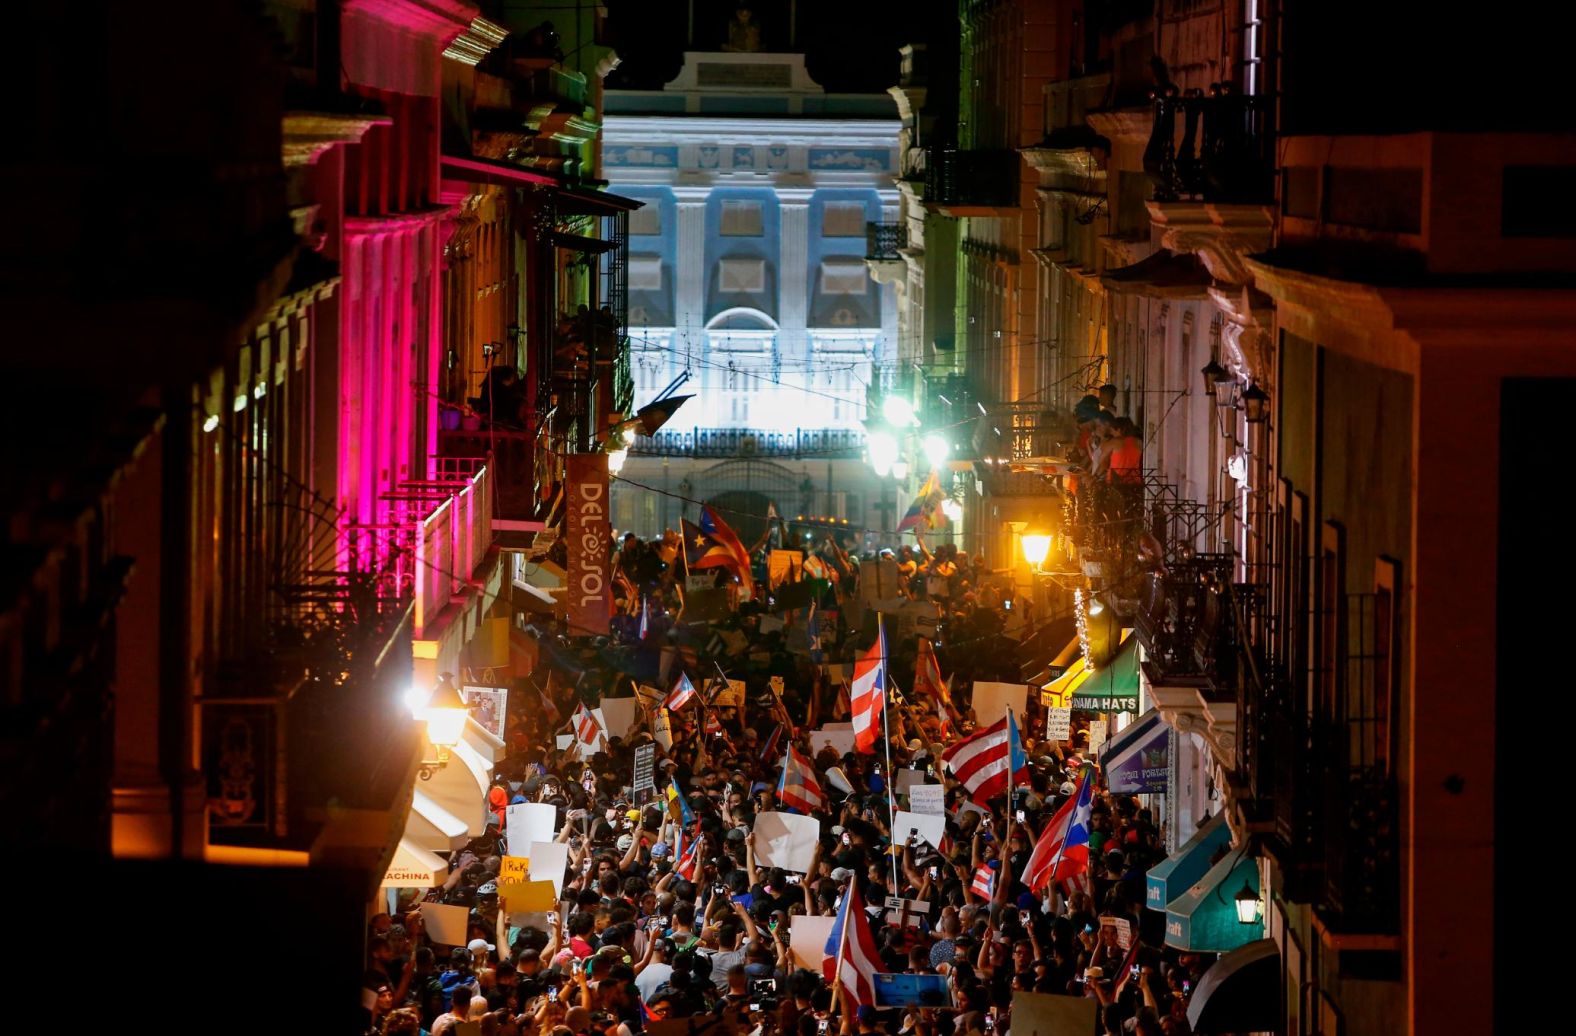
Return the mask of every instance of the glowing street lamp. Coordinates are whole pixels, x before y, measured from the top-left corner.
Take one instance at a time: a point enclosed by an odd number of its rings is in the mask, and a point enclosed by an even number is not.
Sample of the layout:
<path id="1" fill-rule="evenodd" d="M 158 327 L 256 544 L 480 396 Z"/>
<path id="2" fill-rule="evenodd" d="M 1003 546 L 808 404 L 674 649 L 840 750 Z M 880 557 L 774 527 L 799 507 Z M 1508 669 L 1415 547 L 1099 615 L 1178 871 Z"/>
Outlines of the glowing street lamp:
<path id="1" fill-rule="evenodd" d="M 441 674 L 436 687 L 420 712 L 419 717 L 426 721 L 427 738 L 437 750 L 437 758 L 420 762 L 420 775 L 425 781 L 449 762 L 450 751 L 461 739 L 470 709 L 465 703 L 454 683 L 451 674 Z"/>
<path id="2" fill-rule="evenodd" d="M 869 461 L 876 475 L 883 477 L 890 472 L 899 455 L 899 446 L 896 438 L 889 432 L 877 430 L 870 433 L 867 440 Z"/>
<path id="3" fill-rule="evenodd" d="M 916 421 L 913 408 L 909 401 L 899 396 L 889 396 L 882 403 L 882 414 L 886 421 L 894 427 L 901 428 L 912 426 Z"/>
<path id="4" fill-rule="evenodd" d="M 1254 891 L 1245 878 L 1242 888 L 1233 896 L 1238 922 L 1244 925 L 1250 925 L 1256 923 L 1260 917 L 1260 902 L 1258 893 Z"/>
<path id="5" fill-rule="evenodd" d="M 1047 534 L 1026 534 L 1021 537 L 1022 547 L 1025 559 L 1035 571 L 1041 571 L 1050 548 L 1051 536 Z"/>
<path id="6" fill-rule="evenodd" d="M 607 463 L 609 473 L 615 475 L 620 473 L 627 459 L 629 452 L 628 448 L 618 448 L 607 451 Z"/>
<path id="7" fill-rule="evenodd" d="M 949 454 L 950 448 L 945 438 L 937 434 L 933 433 L 926 436 L 922 443 L 922 448 L 931 468 L 936 469 L 940 468 Z"/>
<path id="8" fill-rule="evenodd" d="M 903 459 L 897 459 L 891 466 L 892 475 L 899 481 L 903 481 L 907 479 L 909 472 L 909 463 Z"/>

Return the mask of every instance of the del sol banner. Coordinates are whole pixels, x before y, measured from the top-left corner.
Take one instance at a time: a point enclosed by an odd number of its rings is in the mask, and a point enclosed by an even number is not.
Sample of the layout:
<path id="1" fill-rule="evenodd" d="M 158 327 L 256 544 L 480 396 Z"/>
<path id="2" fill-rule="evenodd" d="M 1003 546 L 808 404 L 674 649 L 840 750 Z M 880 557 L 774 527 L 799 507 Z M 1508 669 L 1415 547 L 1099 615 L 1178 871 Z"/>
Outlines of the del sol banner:
<path id="1" fill-rule="evenodd" d="M 567 508 L 565 523 L 567 563 L 566 588 L 567 617 L 571 636 L 608 634 L 611 609 L 611 574 L 609 504 L 607 457 L 603 453 L 573 454 L 567 458 Z"/>

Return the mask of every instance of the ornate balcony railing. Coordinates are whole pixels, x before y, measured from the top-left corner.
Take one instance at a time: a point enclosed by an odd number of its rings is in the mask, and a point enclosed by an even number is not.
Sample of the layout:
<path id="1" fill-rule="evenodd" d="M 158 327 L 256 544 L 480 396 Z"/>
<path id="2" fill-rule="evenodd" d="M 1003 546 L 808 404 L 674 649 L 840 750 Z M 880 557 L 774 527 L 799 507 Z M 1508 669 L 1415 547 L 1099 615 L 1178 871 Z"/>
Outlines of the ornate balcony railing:
<path id="1" fill-rule="evenodd" d="M 870 260 L 897 260 L 901 258 L 900 250 L 908 246 L 908 230 L 907 223 L 901 221 L 892 223 L 874 222 L 866 222 L 866 233 L 867 245 L 866 258 Z"/>
<path id="2" fill-rule="evenodd" d="M 1270 165 L 1266 160 L 1266 117 L 1260 98 L 1242 96 L 1225 84 L 1217 84 L 1208 97 L 1195 89 L 1182 96 L 1171 95 L 1156 97 L 1152 133 L 1143 156 L 1144 169 L 1155 182 L 1154 200 L 1161 202 L 1194 199 L 1220 203 L 1258 203 L 1271 199 L 1273 185 Z"/>
<path id="3" fill-rule="evenodd" d="M 1154 667 L 1168 678 L 1187 680 L 1219 679 L 1223 682 L 1235 671 L 1233 629 L 1229 610 L 1221 606 L 1231 575 L 1231 558 L 1224 554 L 1207 554 L 1180 561 L 1160 572 L 1147 573 L 1135 621 L 1136 630 Z"/>
<path id="4" fill-rule="evenodd" d="M 736 457 L 740 456 L 846 458 L 857 457 L 864 448 L 865 434 L 864 429 L 817 429 L 786 432 L 768 432 L 739 429 L 700 428 L 688 431 L 660 431 L 654 436 L 637 436 L 629 450 L 634 455 L 699 457 Z"/>
<path id="5" fill-rule="evenodd" d="M 1021 156 L 1014 150 L 961 150 L 937 148 L 928 155 L 925 173 L 925 202 L 947 206 L 1014 207 L 1018 205 L 1019 175 Z"/>

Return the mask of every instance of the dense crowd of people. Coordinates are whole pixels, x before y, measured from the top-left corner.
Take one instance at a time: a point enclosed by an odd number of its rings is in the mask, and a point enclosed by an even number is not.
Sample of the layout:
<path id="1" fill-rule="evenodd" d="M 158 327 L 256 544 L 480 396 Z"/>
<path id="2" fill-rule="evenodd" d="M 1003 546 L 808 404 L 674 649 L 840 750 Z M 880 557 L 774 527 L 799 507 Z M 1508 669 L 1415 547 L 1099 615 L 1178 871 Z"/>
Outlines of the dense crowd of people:
<path id="1" fill-rule="evenodd" d="M 583 638 L 559 622 L 532 628 L 542 652 L 534 673 L 511 688 L 503 758 L 488 796 L 489 829 L 453 858 L 443 887 L 403 890 L 398 911 L 373 918 L 364 994 L 369 1032 L 549 1036 L 629 1036 L 671 1019 L 717 1016 L 740 1029 L 808 1036 L 829 1031 L 944 1036 L 1009 1032 L 1016 990 L 1086 997 L 1097 1003 L 1100 1033 L 1184 1033 L 1186 1000 L 1208 960 L 1162 948 L 1161 915 L 1143 909 L 1145 872 L 1165 855 L 1163 833 L 1138 798 L 1096 792 L 1091 810 L 1088 869 L 1075 880 L 1032 892 L 1022 881 L 1034 840 L 1087 774 L 1099 773 L 1071 742 L 1045 741 L 1033 706 L 1020 718 L 1030 766 L 1008 795 L 976 803 L 940 759 L 944 750 L 979 727 L 969 699 L 973 680 L 1018 679 L 1018 642 L 1035 624 L 1026 607 L 950 544 L 854 557 L 834 533 L 806 544 L 798 581 L 772 584 L 766 536 L 756 546 L 756 592 L 703 622 L 686 621 L 684 545 L 672 534 L 652 543 L 627 536 L 614 556 L 622 598 L 613 637 Z M 948 1005 L 879 1010 L 836 991 L 818 967 L 789 950 L 796 916 L 833 916 L 853 885 L 876 913 L 889 895 L 919 901 L 929 908 L 874 923 L 882 972 L 942 976 Z M 859 590 L 874 568 L 897 575 L 895 597 L 922 605 L 920 626 L 886 628 L 891 681 L 883 743 L 865 754 L 814 743 L 811 730 L 848 713 L 848 665 L 876 636 Z M 498 918 L 508 805 L 551 803 L 569 856 L 558 908 L 543 917 Z M 809 763 L 824 794 L 815 859 L 802 875 L 757 861 L 753 830 L 759 814 L 782 809 L 778 789 L 789 744 Z M 665 692 L 682 672 L 702 690 L 658 732 L 648 697 L 630 729 L 598 732 L 594 755 L 553 747 L 579 709 L 650 686 Z M 935 846 L 890 827 L 899 770 L 945 789 L 945 837 Z M 422 902 L 457 904 L 471 911 L 467 945 L 438 945 L 422 927 Z M 634 753 L 656 743 L 656 792 L 632 793 Z M 906 679 L 932 650 L 947 689 L 925 693 Z M 725 682 L 720 675 L 745 683 L 738 705 L 714 705 Z M 682 855 L 698 842 L 693 873 L 680 874 Z M 742 582 L 719 570 L 718 585 Z"/>

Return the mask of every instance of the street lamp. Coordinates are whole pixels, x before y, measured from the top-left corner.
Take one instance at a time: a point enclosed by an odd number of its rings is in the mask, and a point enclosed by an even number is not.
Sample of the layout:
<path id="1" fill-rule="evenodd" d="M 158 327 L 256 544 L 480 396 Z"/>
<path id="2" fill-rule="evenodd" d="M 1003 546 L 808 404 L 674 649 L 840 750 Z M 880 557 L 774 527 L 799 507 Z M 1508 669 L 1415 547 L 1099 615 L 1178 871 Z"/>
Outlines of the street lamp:
<path id="1" fill-rule="evenodd" d="M 1239 923 L 1246 925 L 1254 924 L 1259 920 L 1260 912 L 1259 894 L 1252 888 L 1245 878 L 1242 888 L 1234 895 L 1235 907 Z"/>
<path id="2" fill-rule="evenodd" d="M 877 476 L 883 477 L 887 475 L 898 458 L 899 448 L 896 438 L 889 432 L 882 430 L 870 432 L 867 442 L 869 461 Z"/>
<path id="3" fill-rule="evenodd" d="M 1213 358 L 1200 370 L 1204 379 L 1206 395 L 1213 397 L 1216 393 L 1217 387 L 1220 383 L 1230 380 L 1230 373 Z"/>
<path id="4" fill-rule="evenodd" d="M 465 722 L 470 710 L 455 685 L 451 674 L 445 673 L 440 676 L 436 687 L 420 712 L 420 717 L 426 721 L 427 738 L 437 750 L 437 758 L 433 760 L 421 760 L 420 775 L 423 780 L 429 779 L 449 761 L 449 750 L 459 743 L 465 728 Z"/>
<path id="5" fill-rule="evenodd" d="M 1023 534 L 1021 538 L 1023 552 L 1025 559 L 1036 572 L 1042 571 L 1045 560 L 1048 555 L 1052 537 L 1048 534 Z"/>
<path id="6" fill-rule="evenodd" d="M 616 475 L 620 473 L 627 459 L 629 451 L 627 447 L 622 447 L 607 451 L 607 462 L 609 474 Z"/>
<path id="7" fill-rule="evenodd" d="M 1241 398 L 1245 419 L 1249 424 L 1259 424 L 1265 422 L 1268 418 L 1268 408 L 1269 396 L 1254 382 L 1249 384 L 1248 388 L 1242 393 Z"/>
<path id="8" fill-rule="evenodd" d="M 945 461 L 951 449 L 945 438 L 938 434 L 932 433 L 925 437 L 922 443 L 922 448 L 929 464 L 932 469 L 939 469 Z"/>
<path id="9" fill-rule="evenodd" d="M 911 426 L 916 422 L 913 407 L 909 401 L 900 396 L 887 396 L 883 402 L 882 407 L 882 415 L 888 423 L 897 428 L 905 428 Z"/>
<path id="10" fill-rule="evenodd" d="M 899 481 L 904 481 L 908 477 L 909 471 L 909 465 L 907 460 L 899 458 L 892 463 L 891 468 L 892 475 Z"/>

